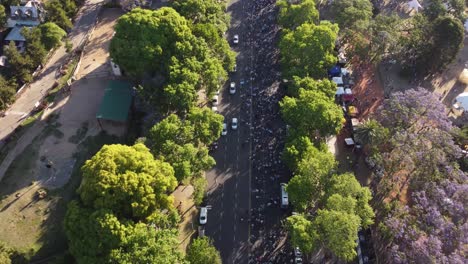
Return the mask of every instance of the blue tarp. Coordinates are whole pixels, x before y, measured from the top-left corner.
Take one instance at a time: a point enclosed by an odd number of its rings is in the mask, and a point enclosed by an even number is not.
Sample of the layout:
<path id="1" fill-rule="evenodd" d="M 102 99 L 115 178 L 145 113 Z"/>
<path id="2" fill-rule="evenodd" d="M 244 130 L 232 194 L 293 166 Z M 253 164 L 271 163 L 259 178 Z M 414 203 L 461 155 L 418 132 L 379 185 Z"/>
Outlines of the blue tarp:
<path id="1" fill-rule="evenodd" d="M 341 72 L 341 67 L 337 65 L 328 70 L 329 75 L 332 77 L 336 77 L 340 76 Z"/>

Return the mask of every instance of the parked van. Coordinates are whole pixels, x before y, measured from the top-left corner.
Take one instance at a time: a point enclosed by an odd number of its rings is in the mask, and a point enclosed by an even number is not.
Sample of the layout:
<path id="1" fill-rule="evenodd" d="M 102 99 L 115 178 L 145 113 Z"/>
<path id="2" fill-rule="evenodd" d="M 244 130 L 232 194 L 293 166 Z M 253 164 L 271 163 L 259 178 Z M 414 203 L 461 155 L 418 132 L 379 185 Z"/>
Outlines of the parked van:
<path id="1" fill-rule="evenodd" d="M 288 193 L 287 194 L 285 187 L 286 189 L 286 183 L 280 183 L 281 191 L 281 208 L 288 208 L 289 204 Z"/>

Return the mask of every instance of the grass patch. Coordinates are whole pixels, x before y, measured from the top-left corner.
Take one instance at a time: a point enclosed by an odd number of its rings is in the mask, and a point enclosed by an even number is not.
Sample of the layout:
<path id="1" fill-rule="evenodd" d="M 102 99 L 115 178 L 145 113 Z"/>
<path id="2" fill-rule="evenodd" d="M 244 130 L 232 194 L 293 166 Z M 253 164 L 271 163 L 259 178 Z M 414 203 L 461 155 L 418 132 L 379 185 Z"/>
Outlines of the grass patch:
<path id="1" fill-rule="evenodd" d="M 80 128 L 78 128 L 75 134 L 76 135 L 69 136 L 71 137 L 67 140 L 71 143 L 78 144 L 86 135 L 88 131 L 89 123 L 87 122 L 83 122 Z"/>
<path id="2" fill-rule="evenodd" d="M 119 137 L 109 135 L 102 131 L 101 133 L 93 137 L 88 137 L 77 146 L 77 150 L 73 156 L 76 160 L 69 182 L 64 187 L 48 191 L 48 197 L 55 198 L 59 201 L 54 208 L 50 208 L 51 216 L 45 224 L 45 230 L 40 240 L 38 245 L 33 245 L 32 248 L 39 246 L 40 249 L 29 260 L 36 261 L 47 259 L 47 263 L 72 263 L 70 262 L 62 262 L 62 260 L 69 260 L 70 256 L 67 252 L 67 240 L 64 232 L 62 226 L 63 219 L 65 215 L 68 202 L 77 198 L 76 190 L 79 186 L 81 182 L 81 167 L 84 165 L 85 161 L 89 159 L 99 151 L 103 145 L 110 144 L 123 143 Z"/>

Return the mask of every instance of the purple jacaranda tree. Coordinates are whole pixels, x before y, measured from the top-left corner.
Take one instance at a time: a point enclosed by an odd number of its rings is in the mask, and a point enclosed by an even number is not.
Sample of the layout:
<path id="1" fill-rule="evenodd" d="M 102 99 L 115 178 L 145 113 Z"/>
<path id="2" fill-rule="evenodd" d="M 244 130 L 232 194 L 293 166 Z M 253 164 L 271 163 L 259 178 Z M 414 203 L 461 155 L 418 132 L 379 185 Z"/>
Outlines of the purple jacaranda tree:
<path id="1" fill-rule="evenodd" d="M 390 131 L 388 142 L 381 148 L 382 164 L 385 174 L 375 186 L 380 198 L 378 202 L 386 209 L 376 215 L 381 224 L 377 230 L 383 235 L 379 247 L 389 249 L 380 253 L 388 263 L 467 263 L 466 248 L 468 234 L 467 215 L 468 197 L 468 178 L 466 173 L 460 170 L 457 161 L 462 155 L 460 147 L 455 144 L 451 132 L 453 127 L 447 116 L 447 110 L 435 95 L 424 89 L 420 88 L 394 93 L 389 99 L 385 100 L 376 117 L 379 122 Z"/>

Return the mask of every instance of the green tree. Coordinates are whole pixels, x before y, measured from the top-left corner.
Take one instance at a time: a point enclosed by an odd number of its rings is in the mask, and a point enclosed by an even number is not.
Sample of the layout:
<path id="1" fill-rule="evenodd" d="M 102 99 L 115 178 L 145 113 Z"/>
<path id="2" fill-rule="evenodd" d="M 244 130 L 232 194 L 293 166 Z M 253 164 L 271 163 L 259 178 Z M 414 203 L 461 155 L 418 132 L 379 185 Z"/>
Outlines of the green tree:
<path id="1" fill-rule="evenodd" d="M 330 179 L 329 187 L 327 189 L 327 197 L 330 197 L 337 194 L 343 197 L 349 197 L 356 200 L 356 205 L 355 214 L 359 217 L 360 221 L 360 225 L 366 228 L 370 225 L 373 224 L 375 215 L 372 208 L 370 207 L 369 202 L 372 198 L 371 192 L 368 187 L 362 187 L 353 174 L 349 173 L 338 175 L 333 175 Z"/>
<path id="2" fill-rule="evenodd" d="M 8 58 L 8 65 L 9 71 L 11 76 L 21 83 L 25 83 L 32 80 L 31 70 L 33 67 L 33 62 L 29 56 L 25 56 L 18 51 L 14 42 L 12 40 L 6 48 L 4 55 Z"/>
<path id="3" fill-rule="evenodd" d="M 15 85 L 13 81 L 12 80 L 8 80 L 8 81 L 2 76 L 4 75 L 0 75 L 0 111 L 6 109 L 8 105 L 12 103 L 14 101 L 16 92 Z"/>
<path id="4" fill-rule="evenodd" d="M 302 212 L 315 205 L 316 202 L 320 200 L 323 195 L 324 190 L 328 177 L 337 164 L 332 154 L 324 146 L 320 149 L 310 145 L 302 154 L 295 171 L 295 176 L 291 179 L 287 185 L 287 191 L 291 202 L 298 211 Z"/>
<path id="5" fill-rule="evenodd" d="M 427 4 L 426 5 L 423 10 L 423 14 L 430 20 L 434 20 L 441 16 L 445 16 L 447 13 L 447 9 L 446 9 L 442 0 L 428 0 Z"/>
<path id="6" fill-rule="evenodd" d="M 179 182 L 183 182 L 186 180 L 190 180 L 191 177 L 196 176 L 202 176 L 203 172 L 211 168 L 215 165 L 215 160 L 209 155 L 208 150 L 206 146 L 202 146 L 196 147 L 190 143 L 179 145 L 169 140 L 164 143 L 164 144 L 159 154 L 159 157 L 170 164 L 174 168 L 175 176 Z"/>
<path id="7" fill-rule="evenodd" d="M 7 21 L 8 17 L 6 13 L 5 8 L 3 5 L 0 5 L 0 28 L 4 28 L 5 25 Z"/>
<path id="8" fill-rule="evenodd" d="M 294 247 L 299 247 L 300 250 L 305 253 L 309 253 L 313 251 L 317 246 L 318 235 L 317 231 L 312 227 L 313 223 L 304 216 L 305 215 L 297 214 L 288 217 L 286 223 L 286 227 L 289 232 L 291 238 L 291 242 Z"/>
<path id="9" fill-rule="evenodd" d="M 167 117 L 153 126 L 148 133 L 147 142 L 152 152 L 155 154 L 159 153 L 166 141 L 170 140 L 179 145 L 182 145 L 193 141 L 193 137 L 194 133 L 193 128 L 194 127 L 186 125 L 176 114 L 172 114 Z"/>
<path id="10" fill-rule="evenodd" d="M 296 171 L 299 163 L 302 159 L 304 155 L 310 148 L 314 148 L 314 147 L 308 136 L 298 136 L 300 137 L 295 137 L 290 141 L 286 142 L 285 148 L 282 155 L 283 160 L 291 171 Z"/>
<path id="11" fill-rule="evenodd" d="M 117 145 L 106 145 L 82 167 L 83 179 L 78 191 L 85 206 L 91 207 L 95 209 L 105 208 L 110 210 L 119 217 L 124 217 L 132 219 L 143 219 L 148 216 L 157 209 L 171 208 L 173 205 L 173 199 L 169 194 L 177 185 L 177 181 L 175 177 L 173 168 L 167 163 L 154 159 L 153 156 L 143 144 L 137 144 L 133 146 Z"/>
<path id="12" fill-rule="evenodd" d="M 226 1 L 208 0 L 175 0 L 172 5 L 175 10 L 180 14 L 195 24 L 204 24 L 208 23 L 214 25 L 218 28 L 219 32 L 222 33 L 226 31 L 229 24 L 229 18 L 226 12 Z"/>
<path id="13" fill-rule="evenodd" d="M 190 264 L 203 264 L 207 263 L 214 264 L 220 264 L 222 263 L 220 254 L 213 245 L 211 240 L 206 237 L 200 237 L 195 239 L 194 239 L 187 249 L 187 254 L 186 258 Z"/>
<path id="14" fill-rule="evenodd" d="M 403 47 L 399 55 L 404 69 L 408 72 L 416 71 L 417 73 L 424 74 L 435 72 L 443 69 L 455 59 L 463 44 L 464 34 L 464 28 L 459 20 L 450 16 L 440 17 L 433 21 L 422 15 L 416 15 L 411 18 L 409 25 L 406 30 L 411 34 L 405 34 L 400 40 Z"/>
<path id="15" fill-rule="evenodd" d="M 311 229 L 317 233 L 322 245 L 339 258 L 349 262 L 357 256 L 356 250 L 357 244 L 356 240 L 360 221 L 359 216 L 342 211 L 330 210 L 318 210 L 318 212 Z"/>
<path id="16" fill-rule="evenodd" d="M 3 242 L 0 241 L 0 263 L 5 264 L 11 264 L 11 256 L 13 255 L 14 251 Z"/>
<path id="17" fill-rule="evenodd" d="M 50 0 L 52 1 L 47 1 L 45 5 L 45 9 L 47 12 L 47 20 L 48 22 L 52 22 L 54 23 L 66 31 L 70 30 L 73 26 L 64 9 L 61 2 L 58 0 Z"/>
<path id="18" fill-rule="evenodd" d="M 25 55 L 31 59 L 32 64 L 30 68 L 31 72 L 39 65 L 43 63 L 46 56 L 47 52 L 44 46 L 41 41 L 42 36 L 41 35 L 41 31 L 38 27 L 30 29 L 24 27 L 21 33 L 23 34 L 26 40 L 26 49 Z"/>
<path id="19" fill-rule="evenodd" d="M 185 112 L 192 107 L 197 98 L 197 91 L 204 88 L 208 95 L 216 90 L 221 83 L 227 79 L 227 73 L 224 69 L 222 61 L 215 57 L 203 38 L 198 38 L 192 33 L 189 22 L 172 8 L 165 7 L 155 11 L 135 9 L 119 18 L 115 28 L 116 32 L 110 44 L 110 54 L 114 61 L 122 67 L 124 71 L 134 78 L 139 79 L 146 75 L 155 76 L 162 81 L 155 84 L 143 86 L 140 91 L 142 96 L 150 103 L 164 111 L 172 111 Z"/>
<path id="20" fill-rule="evenodd" d="M 129 225 L 132 225 L 131 221 L 125 224 L 121 223 L 111 211 L 107 209 L 100 209 L 96 211 L 82 207 L 77 201 L 71 201 L 68 206 L 64 221 L 64 227 L 66 235 L 68 239 L 68 244 L 70 252 L 74 256 L 78 263 L 107 263 L 108 255 L 112 249 L 120 246 L 125 240 L 129 233 Z"/>
<path id="21" fill-rule="evenodd" d="M 208 185 L 206 178 L 202 176 L 203 177 L 194 177 L 191 182 L 192 185 L 194 189 L 194 193 L 193 191 L 192 198 L 193 200 L 196 205 L 201 205 L 205 196 L 206 192 L 207 185 Z"/>
<path id="22" fill-rule="evenodd" d="M 149 227 L 144 224 L 137 224 L 132 229 L 122 244 L 117 248 L 111 250 L 108 263 L 131 264 L 141 264 L 152 263 L 156 264 L 177 263 L 183 263 L 183 258 L 178 248 L 179 243 L 176 230 L 165 229 L 159 230 Z"/>
<path id="23" fill-rule="evenodd" d="M 448 16 L 444 17 L 441 17 L 435 20 L 433 27 L 434 46 L 432 50 L 431 54 L 435 54 L 439 56 L 430 56 L 432 69 L 435 70 L 446 67 L 450 63 L 455 60 L 456 56 L 463 46 L 464 34 L 464 28 L 462 24 L 458 19 Z"/>
<path id="24" fill-rule="evenodd" d="M 191 33 L 187 21 L 174 10 L 170 8 L 162 8 L 155 11 L 139 9 L 137 8 L 119 18 L 115 27 L 115 34 L 110 45 L 110 54 L 114 61 L 118 64 L 131 76 L 138 77 L 142 76 L 147 72 L 151 73 L 158 72 L 167 73 L 171 57 L 175 56 L 177 52 L 175 44 L 179 45 L 180 52 L 188 51 L 187 49 L 193 48 L 188 42 L 192 40 L 196 42 Z"/>
<path id="25" fill-rule="evenodd" d="M 372 17 L 372 3 L 368 0 L 340 0 L 338 1 L 333 1 L 331 11 L 332 9 L 335 20 L 341 28 L 366 28 L 368 24 Z"/>
<path id="26" fill-rule="evenodd" d="M 316 7 L 315 0 L 303 0 L 296 4 L 293 4 L 286 0 L 281 0 L 276 3 L 280 7 L 278 19 L 281 26 L 287 29 L 294 29 L 299 26 L 305 23 L 316 24 L 319 20 L 319 13 Z"/>
<path id="27" fill-rule="evenodd" d="M 321 137 L 325 137 L 329 135 L 333 135 L 339 132 L 343 124 L 343 113 L 342 109 L 323 93 L 319 91 L 308 91 L 300 88 L 298 98 L 295 98 L 286 96 L 280 103 L 281 113 L 286 123 L 292 125 L 304 135 L 313 136 L 317 131 Z"/>
<path id="28" fill-rule="evenodd" d="M 388 55 L 398 52 L 401 47 L 401 42 L 400 40 L 403 33 L 402 27 L 404 20 L 396 14 L 385 15 L 383 14 L 379 14 L 372 20 L 370 22 L 369 26 L 363 29 L 351 29 L 346 31 L 343 37 L 346 42 L 350 44 L 346 51 L 349 57 L 357 56 L 362 60 L 367 60 L 375 63 L 379 62 Z"/>
<path id="29" fill-rule="evenodd" d="M 390 135 L 388 129 L 384 128 L 379 122 L 374 119 L 369 119 L 357 126 L 356 130 L 354 134 L 355 137 L 358 142 L 364 145 L 370 145 L 370 146 L 382 144 L 385 139 Z"/>
<path id="30" fill-rule="evenodd" d="M 281 54 L 281 59 L 283 70 L 285 77 L 290 78 L 294 76 L 307 77 L 307 76 L 318 79 L 326 77 L 327 69 L 336 62 L 336 57 L 334 54 L 335 41 L 339 30 L 338 26 L 327 21 L 323 21 L 318 25 L 306 23 L 299 26 L 294 30 L 287 32 L 280 41 L 279 46 Z"/>
<path id="31" fill-rule="evenodd" d="M 61 40 L 66 36 L 66 32 L 54 23 L 50 22 L 49 22 L 39 25 L 38 27 L 41 32 L 41 41 L 46 49 L 49 50 L 53 48 L 59 47 L 61 43 Z"/>
<path id="32" fill-rule="evenodd" d="M 214 112 L 210 109 L 206 107 L 202 108 L 195 107 L 190 110 L 187 116 L 187 121 L 193 128 L 194 135 L 193 133 L 194 140 L 199 142 L 205 145 L 211 145 L 214 141 L 218 140 L 221 134 L 224 117 L 221 115 Z"/>
<path id="33" fill-rule="evenodd" d="M 196 24 L 192 26 L 193 34 L 197 37 L 203 38 L 218 59 L 222 61 L 224 69 L 229 71 L 233 69 L 236 59 L 236 55 L 234 51 L 232 51 L 227 41 L 219 30 L 215 25 L 207 23 L 202 24 Z"/>
<path id="34" fill-rule="evenodd" d="M 292 81 L 290 85 L 288 85 L 288 92 L 291 96 L 295 97 L 299 96 L 299 90 L 301 89 L 313 91 L 318 91 L 322 92 L 333 100 L 337 89 L 337 87 L 335 83 L 327 79 L 317 80 L 310 77 L 305 77 L 301 78 L 296 76 L 294 76 Z"/>
<path id="35" fill-rule="evenodd" d="M 78 10 L 76 5 L 75 0 L 59 0 L 61 4 L 63 9 L 66 13 L 67 15 L 67 17 L 71 18 L 76 14 L 77 10 Z"/>

